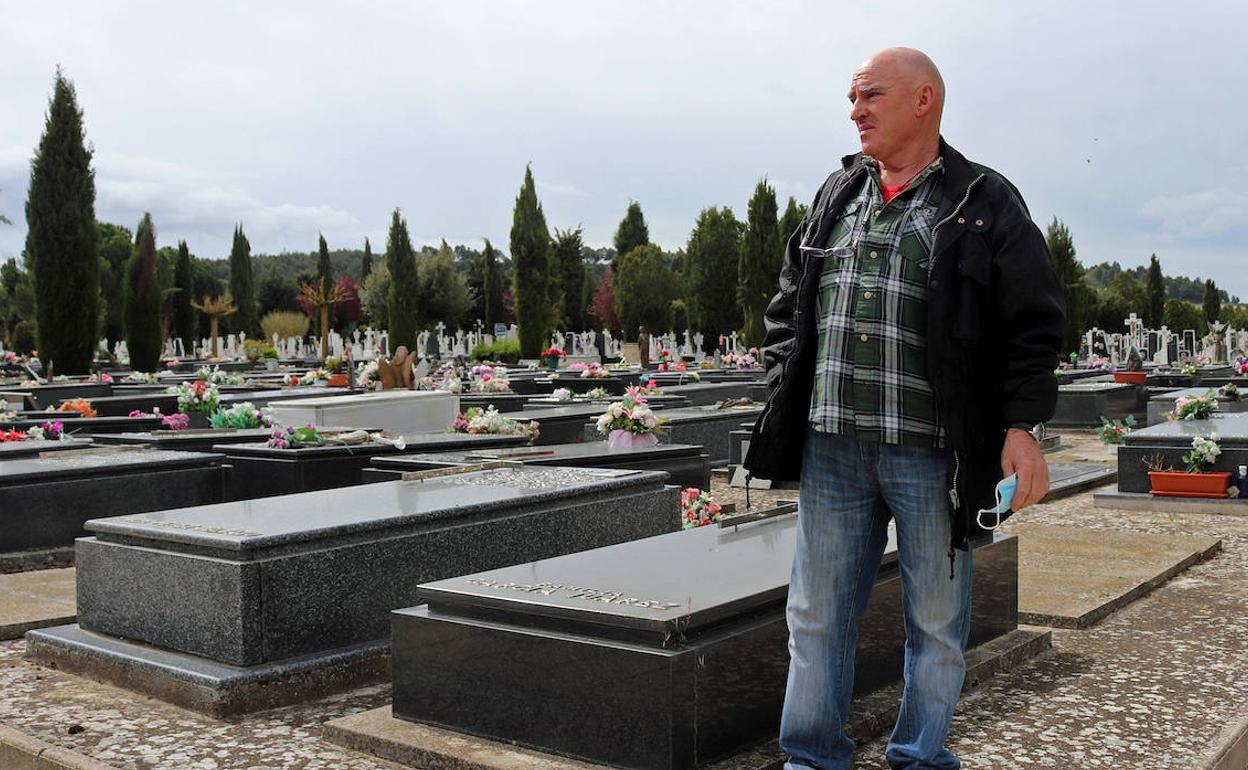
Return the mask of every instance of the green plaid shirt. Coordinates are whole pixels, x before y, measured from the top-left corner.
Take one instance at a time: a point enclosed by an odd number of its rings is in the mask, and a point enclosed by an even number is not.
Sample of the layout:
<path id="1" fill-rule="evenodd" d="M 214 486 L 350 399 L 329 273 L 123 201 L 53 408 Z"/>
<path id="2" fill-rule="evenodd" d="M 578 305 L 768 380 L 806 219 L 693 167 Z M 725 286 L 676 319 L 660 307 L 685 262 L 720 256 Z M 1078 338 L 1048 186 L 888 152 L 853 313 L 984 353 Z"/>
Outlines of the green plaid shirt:
<path id="1" fill-rule="evenodd" d="M 810 257 L 823 259 L 818 296 L 818 341 L 815 378 L 809 420 L 813 429 L 881 443 L 943 448 L 944 437 L 933 390 L 926 376 L 926 296 L 933 227 L 942 198 L 939 174 L 944 170 L 939 158 L 913 179 L 904 192 L 884 204 L 877 169 L 872 166 L 859 194 L 845 204 L 824 248 L 808 248 Z"/>

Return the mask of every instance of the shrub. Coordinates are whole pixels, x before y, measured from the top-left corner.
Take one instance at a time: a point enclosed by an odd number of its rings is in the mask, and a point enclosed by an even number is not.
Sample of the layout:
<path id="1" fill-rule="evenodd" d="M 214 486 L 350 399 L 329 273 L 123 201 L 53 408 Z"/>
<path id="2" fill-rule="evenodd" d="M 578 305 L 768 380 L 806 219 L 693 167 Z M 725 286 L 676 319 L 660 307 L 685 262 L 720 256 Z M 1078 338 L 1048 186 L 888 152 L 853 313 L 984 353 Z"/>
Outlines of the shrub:
<path id="1" fill-rule="evenodd" d="M 275 311 L 266 315 L 261 321 L 261 327 L 267 340 L 272 340 L 274 334 L 278 335 L 279 339 L 284 339 L 290 337 L 297 337 L 301 338 L 307 335 L 310 323 L 309 318 L 301 312 L 293 311 Z"/>
<path id="2" fill-rule="evenodd" d="M 482 343 L 475 346 L 471 352 L 471 359 L 475 361 L 494 361 L 512 364 L 517 363 L 520 357 L 520 346 L 518 340 L 499 339 L 489 344 Z"/>

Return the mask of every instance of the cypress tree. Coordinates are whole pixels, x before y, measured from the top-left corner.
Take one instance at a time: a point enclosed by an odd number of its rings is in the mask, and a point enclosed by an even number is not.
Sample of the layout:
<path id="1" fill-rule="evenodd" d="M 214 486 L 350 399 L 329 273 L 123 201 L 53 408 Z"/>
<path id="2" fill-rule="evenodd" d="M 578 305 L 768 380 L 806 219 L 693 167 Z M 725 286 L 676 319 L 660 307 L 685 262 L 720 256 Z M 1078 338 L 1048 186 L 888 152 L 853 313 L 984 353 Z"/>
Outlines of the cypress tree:
<path id="1" fill-rule="evenodd" d="M 484 322 L 487 330 L 492 334 L 495 324 L 502 322 L 503 316 L 503 288 L 499 267 L 497 263 L 497 252 L 488 239 L 486 239 L 482 256 L 483 268 Z"/>
<path id="2" fill-rule="evenodd" d="M 689 297 L 689 309 L 694 328 L 710 339 L 711 350 L 717 346 L 718 336 L 729 334 L 741 324 L 741 309 L 735 298 L 737 280 L 736 265 L 741 249 L 742 227 L 729 207 L 708 207 L 700 213 L 686 248 L 686 267 Z"/>
<path id="3" fill-rule="evenodd" d="M 95 191 L 92 152 L 85 144 L 82 117 L 73 85 L 58 68 L 44 131 L 32 162 L 29 190 L 25 210 L 28 227 L 24 255 L 29 270 L 33 273 L 39 353 L 45 364 L 52 363 L 59 374 L 76 374 L 88 372 L 96 349 L 99 302 L 99 270 L 94 208 Z"/>
<path id="4" fill-rule="evenodd" d="M 615 255 L 610 266 L 618 273 L 620 263 L 624 257 L 636 247 L 650 244 L 648 228 L 638 202 L 631 200 L 625 216 L 618 226 L 614 239 Z"/>
<path id="5" fill-rule="evenodd" d="M 799 205 L 793 196 L 790 196 L 784 213 L 779 222 L 779 240 L 780 248 L 776 258 L 775 266 L 777 274 L 783 261 L 784 250 L 787 244 L 788 240 L 797 229 L 805 217 L 807 210 L 806 205 Z"/>
<path id="6" fill-rule="evenodd" d="M 174 286 L 177 291 L 173 298 L 173 326 L 174 336 L 181 339 L 184 353 L 191 356 L 195 335 L 195 318 L 192 306 L 194 287 L 193 271 L 191 257 L 186 240 L 178 242 L 177 260 L 175 266 Z"/>
<path id="7" fill-rule="evenodd" d="M 1159 260 L 1155 253 L 1151 255 L 1146 280 L 1146 291 L 1148 299 L 1148 306 L 1146 312 L 1146 322 L 1149 327 L 1154 329 L 1158 328 L 1163 322 L 1165 298 L 1165 289 L 1164 280 Z"/>
<path id="8" fill-rule="evenodd" d="M 416 344 L 417 328 L 417 298 L 419 291 L 417 265 L 406 222 L 400 215 L 400 211 L 396 208 L 393 213 L 388 238 L 385 258 L 390 277 L 388 292 L 388 315 L 389 347 L 392 352 L 402 344 L 412 350 Z"/>
<path id="9" fill-rule="evenodd" d="M 742 311 L 744 343 L 748 346 L 761 345 L 765 334 L 763 318 L 767 305 L 778 290 L 779 272 L 778 254 L 780 248 L 775 190 L 763 179 L 758 182 L 748 206 L 747 226 L 742 241 L 738 264 L 738 300 Z"/>
<path id="10" fill-rule="evenodd" d="M 556 229 L 552 250 L 554 265 L 558 275 L 558 282 L 562 297 L 560 305 L 560 320 L 564 330 L 585 331 L 585 313 L 588 297 L 584 295 L 585 279 L 585 270 L 582 256 L 583 240 L 582 227 L 561 231 Z"/>
<path id="11" fill-rule="evenodd" d="M 334 283 L 333 269 L 326 241 L 323 235 L 319 235 L 318 251 L 317 278 L 324 278 L 325 286 L 329 287 L 333 287 Z"/>
<path id="12" fill-rule="evenodd" d="M 1213 279 L 1205 280 L 1202 298 L 1202 309 L 1205 320 L 1209 323 L 1216 322 L 1221 314 L 1221 300 L 1220 293 Z"/>
<path id="13" fill-rule="evenodd" d="M 367 237 L 365 240 L 364 252 L 361 265 L 360 283 L 361 287 L 368 277 L 371 272 L 373 258 L 371 250 L 371 245 Z"/>
<path id="14" fill-rule="evenodd" d="M 522 358 L 536 358 L 546 346 L 553 322 L 551 299 L 550 238 L 541 205 L 537 197 L 531 168 L 526 166 L 524 182 L 516 199 L 510 236 L 510 248 L 515 278 L 515 311 Z"/>
<path id="15" fill-rule="evenodd" d="M 159 365 L 163 344 L 163 328 L 161 314 L 161 293 L 156 274 L 157 264 L 154 228 L 150 213 L 145 214 L 138 228 L 138 243 L 126 265 L 124 300 L 125 333 L 131 368 L 135 371 L 155 372 Z"/>
<path id="16" fill-rule="evenodd" d="M 672 303 L 676 298 L 677 282 L 666 257 L 658 246 L 649 244 L 632 250 L 621 260 L 619 273 L 614 276 L 613 287 L 618 317 L 626 339 L 635 340 L 639 327 L 645 325 L 650 333 L 662 333 L 670 330 L 672 322 Z"/>
<path id="17" fill-rule="evenodd" d="M 1085 269 L 1076 257 L 1076 252 L 1070 230 L 1055 216 L 1046 230 L 1046 241 L 1053 267 L 1063 291 L 1066 307 L 1066 325 L 1063 341 L 1063 351 L 1078 351 L 1082 334 L 1098 312 L 1096 293 L 1085 281 Z M 1124 316 L 1119 315 L 1114 326 L 1105 328 L 1116 328 Z M 1129 309 L 1137 312 L 1145 309 L 1141 307 Z M 1117 316 L 1117 308 L 1107 310 Z"/>
<path id="18" fill-rule="evenodd" d="M 235 331 L 241 331 L 254 338 L 259 335 L 249 242 L 240 223 L 234 232 L 232 248 L 229 260 L 230 268 L 229 286 L 231 295 L 238 309 L 232 324 Z"/>

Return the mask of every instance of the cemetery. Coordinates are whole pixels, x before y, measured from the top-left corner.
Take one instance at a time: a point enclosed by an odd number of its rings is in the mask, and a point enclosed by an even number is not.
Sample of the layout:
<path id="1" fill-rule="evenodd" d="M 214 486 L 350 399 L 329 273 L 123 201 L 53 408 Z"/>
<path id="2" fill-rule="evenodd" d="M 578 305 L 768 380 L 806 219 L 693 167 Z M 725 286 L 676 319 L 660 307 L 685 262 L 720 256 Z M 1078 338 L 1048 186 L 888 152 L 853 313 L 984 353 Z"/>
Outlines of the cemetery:
<path id="1" fill-rule="evenodd" d="M 877 361 L 831 359 L 832 322 L 809 336 L 778 334 L 773 304 L 789 235 L 819 220 L 799 196 L 761 176 L 751 200 L 703 209 L 686 243 L 652 240 L 640 203 L 614 187 L 525 176 L 503 231 L 484 219 L 479 242 L 416 207 L 388 212 L 388 231 L 310 197 L 308 205 L 226 202 L 251 195 L 209 182 L 177 200 L 184 213 L 129 211 L 146 183 L 119 179 L 111 134 L 101 133 L 99 168 L 69 76 L 57 69 L 21 219 L 0 211 L 0 247 L 14 224 L 28 228 L 18 255 L 0 260 L 0 770 L 782 770 L 788 758 L 779 740 L 792 654 L 788 618 L 800 617 L 808 586 L 793 580 L 815 524 L 843 523 L 802 493 L 802 482 L 759 478 L 746 470 L 749 450 L 766 446 L 784 378 L 827 376 L 796 367 L 797 348 L 818 338 L 828 362 L 848 368 L 835 408 L 848 422 L 820 426 L 818 397 L 792 430 L 832 430 L 869 443 Z M 919 399 L 915 414 L 883 398 L 880 422 L 931 421 L 931 435 L 888 441 L 950 461 L 938 504 L 977 523 L 941 537 L 941 581 L 961 563 L 971 577 L 966 666 L 947 743 L 975 767 L 1248 769 L 1248 306 L 1210 280 L 1163 274 L 1156 254 L 1145 268 L 1077 261 L 1070 233 L 1057 217 L 1044 231 L 1066 306 L 1059 360 L 1023 378 L 1056 385 L 1053 418 L 1019 424 L 983 407 L 1045 469 L 1048 491 L 1026 509 L 977 512 L 960 495 L 988 442 Z M 855 743 L 854 767 L 880 770 L 928 617 L 913 613 L 914 535 L 898 531 L 884 485 L 862 515 L 878 516 L 870 543 L 821 554 L 859 571 L 843 658 L 853 660 L 844 731 Z M 984 349 L 955 334 L 959 368 L 986 393 L 1015 361 L 986 320 Z M 926 237 L 986 239 L 988 214 L 951 212 Z M 579 208 L 603 196 L 629 197 L 613 239 Z M 794 291 L 821 293 L 844 290 L 801 237 L 790 240 L 802 261 L 824 271 L 813 291 L 799 280 Z M 886 386 L 915 376 L 937 383 L 933 360 L 877 369 Z M 199 228 L 196 211 L 217 195 L 232 236 Z M 958 279 L 988 286 L 972 259 L 957 263 Z M 323 226 L 315 250 L 282 239 Z M 371 159 L 369 184 L 391 196 L 391 182 Z M 869 343 L 862 327 L 845 330 L 849 344 Z M 312 192 L 325 186 L 313 175 L 296 181 Z M 356 228 L 363 248 L 337 241 Z"/>

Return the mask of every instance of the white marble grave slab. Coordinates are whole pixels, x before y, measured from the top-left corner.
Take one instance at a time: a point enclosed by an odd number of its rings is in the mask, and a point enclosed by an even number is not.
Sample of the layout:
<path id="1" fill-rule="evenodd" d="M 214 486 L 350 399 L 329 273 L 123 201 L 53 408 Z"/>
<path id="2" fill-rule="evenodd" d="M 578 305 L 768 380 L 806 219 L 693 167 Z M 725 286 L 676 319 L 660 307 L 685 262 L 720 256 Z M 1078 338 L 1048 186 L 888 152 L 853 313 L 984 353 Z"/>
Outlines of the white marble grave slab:
<path id="1" fill-rule="evenodd" d="M 459 395 L 437 391 L 390 390 L 349 395 L 287 400 L 270 404 L 274 419 L 281 424 L 299 426 L 309 424 L 320 427 L 340 427 L 381 428 L 389 432 L 403 435 L 444 430 L 450 426 L 459 408 Z"/>

